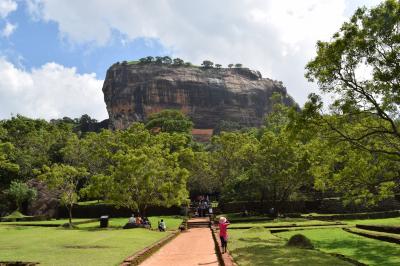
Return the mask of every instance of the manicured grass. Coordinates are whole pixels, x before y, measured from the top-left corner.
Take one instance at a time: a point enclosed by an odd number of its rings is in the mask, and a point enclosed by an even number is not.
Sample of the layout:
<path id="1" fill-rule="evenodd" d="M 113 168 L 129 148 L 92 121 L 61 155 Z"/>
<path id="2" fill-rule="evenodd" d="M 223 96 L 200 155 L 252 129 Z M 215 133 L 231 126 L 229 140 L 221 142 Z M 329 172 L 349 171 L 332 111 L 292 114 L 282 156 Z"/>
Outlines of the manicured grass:
<path id="1" fill-rule="evenodd" d="M 105 202 L 101 200 L 101 201 L 96 200 L 93 200 L 89 201 L 82 201 L 77 203 L 78 205 L 83 206 L 95 205 L 100 204 L 104 204 Z"/>
<path id="2" fill-rule="evenodd" d="M 54 220 L 35 221 L 27 221 L 9 222 L 1 222 L 0 225 L 15 224 L 57 224 L 62 225 L 69 222 L 69 220 L 67 219 L 62 219 L 56 220 L 52 219 Z M 92 219 L 86 218 L 82 219 L 73 219 L 72 222 L 75 223 L 91 220 Z"/>
<path id="3" fill-rule="evenodd" d="M 221 214 L 217 216 L 217 218 L 221 216 L 223 216 L 229 219 L 230 220 L 241 221 L 245 221 L 250 219 L 252 220 L 256 220 L 258 219 L 263 220 L 270 219 L 272 220 L 269 216 L 265 215 L 251 215 L 243 217 L 242 214 L 243 213 L 227 213 L 225 214 Z"/>
<path id="4" fill-rule="evenodd" d="M 266 229 L 257 227 L 245 230 L 233 230 L 229 231 L 229 242 L 228 247 L 235 261 L 240 265 L 297 265 L 301 266 L 326 265 L 334 265 L 338 266 L 345 265 L 352 265 L 333 256 L 314 250 L 310 250 L 294 248 L 290 248 L 285 246 L 286 241 L 273 235 Z"/>
<path id="5" fill-rule="evenodd" d="M 231 224 L 230 226 L 231 228 L 238 227 L 256 227 L 263 226 L 261 227 L 276 226 L 290 226 L 294 225 L 298 226 L 305 225 L 309 225 L 307 226 L 313 225 L 332 224 L 332 222 L 328 221 L 310 220 L 299 218 L 286 218 L 282 219 L 276 219 L 269 221 L 264 221 L 244 222 L 246 221 L 240 222 L 236 221 Z"/>
<path id="6" fill-rule="evenodd" d="M 378 265 L 382 266 L 385 265 L 389 266 L 400 265 L 400 245 L 389 243 L 356 235 L 346 232 L 341 229 L 317 229 L 313 230 L 304 230 L 300 232 L 285 232 L 276 234 L 288 240 L 293 235 L 299 233 L 303 234 L 311 240 L 315 247 L 329 253 L 339 253 L 369 265 Z"/>
<path id="7" fill-rule="evenodd" d="M 81 224 L 78 229 L 72 229 L 41 227 L 0 226 L 0 257 L 2 261 L 27 261 L 40 262 L 40 265 L 117 265 L 126 257 L 136 252 L 170 234 L 170 232 L 161 232 L 139 228 L 126 230 L 113 228 L 103 229 L 97 229 L 84 227 L 89 224 Z M 180 218 L 166 217 L 167 226 L 171 228 L 181 222 Z M 115 224 L 122 223 L 122 219 L 115 219 Z M 159 217 L 155 217 L 155 223 Z"/>
<path id="8" fill-rule="evenodd" d="M 362 224 L 369 225 L 385 225 L 396 226 L 400 226 L 400 217 L 397 217 L 395 218 L 374 219 L 370 219 L 354 220 L 345 220 L 346 223 L 350 225 Z"/>

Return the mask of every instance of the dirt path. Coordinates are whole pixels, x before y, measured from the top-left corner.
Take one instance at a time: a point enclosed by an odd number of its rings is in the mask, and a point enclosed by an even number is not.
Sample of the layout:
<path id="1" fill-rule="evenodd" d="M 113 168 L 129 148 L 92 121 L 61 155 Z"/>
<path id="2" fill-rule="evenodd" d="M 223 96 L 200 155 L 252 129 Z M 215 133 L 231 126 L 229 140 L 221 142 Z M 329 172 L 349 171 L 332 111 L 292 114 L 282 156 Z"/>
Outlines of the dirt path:
<path id="1" fill-rule="evenodd" d="M 167 265 L 182 266 L 202 265 L 209 266 L 215 266 L 219 265 L 215 250 L 215 245 L 209 228 L 192 228 L 187 231 L 182 233 L 155 253 L 141 264 L 141 266 L 163 266 Z"/>

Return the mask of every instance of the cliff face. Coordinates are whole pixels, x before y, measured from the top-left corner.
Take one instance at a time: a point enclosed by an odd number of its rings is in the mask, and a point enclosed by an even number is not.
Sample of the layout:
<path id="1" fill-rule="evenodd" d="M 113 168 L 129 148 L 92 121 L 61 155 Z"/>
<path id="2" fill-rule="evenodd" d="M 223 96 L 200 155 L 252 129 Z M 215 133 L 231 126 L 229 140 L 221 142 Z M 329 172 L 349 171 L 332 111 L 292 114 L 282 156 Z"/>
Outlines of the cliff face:
<path id="1" fill-rule="evenodd" d="M 270 96 L 275 92 L 280 93 L 286 105 L 293 105 L 297 104 L 287 94 L 281 82 L 261 78 L 261 73 L 247 69 L 207 69 L 195 67 L 158 65 L 152 64 L 136 64 L 116 63 L 108 69 L 103 88 L 104 97 L 108 112 L 111 127 L 115 129 L 126 129 L 133 121 L 145 121 L 148 115 L 166 109 L 179 109 L 193 119 L 195 128 L 216 128 L 223 121 L 229 121 L 238 123 L 243 126 L 260 126 L 266 114 L 271 111 Z"/>

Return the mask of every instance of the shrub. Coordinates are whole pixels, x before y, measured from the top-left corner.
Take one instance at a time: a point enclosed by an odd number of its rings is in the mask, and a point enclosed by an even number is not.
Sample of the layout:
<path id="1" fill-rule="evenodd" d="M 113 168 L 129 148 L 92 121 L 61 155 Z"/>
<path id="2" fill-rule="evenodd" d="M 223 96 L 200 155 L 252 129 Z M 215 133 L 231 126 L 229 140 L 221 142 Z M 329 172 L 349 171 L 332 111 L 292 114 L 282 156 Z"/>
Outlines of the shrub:
<path id="1" fill-rule="evenodd" d="M 301 234 L 295 234 L 297 235 L 293 235 L 288 241 L 286 245 L 290 247 L 302 248 L 307 249 L 312 249 L 314 248 L 312 243 L 311 242 L 308 238 Z"/>

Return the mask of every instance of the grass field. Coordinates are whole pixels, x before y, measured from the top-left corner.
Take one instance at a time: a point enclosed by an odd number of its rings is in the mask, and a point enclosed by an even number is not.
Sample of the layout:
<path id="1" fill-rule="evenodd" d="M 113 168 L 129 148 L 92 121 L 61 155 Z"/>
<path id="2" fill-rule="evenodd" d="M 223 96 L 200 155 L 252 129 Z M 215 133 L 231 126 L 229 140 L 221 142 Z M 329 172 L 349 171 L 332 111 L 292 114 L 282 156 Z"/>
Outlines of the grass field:
<path id="1" fill-rule="evenodd" d="M 254 227 L 246 230 L 233 230 L 229 231 L 229 245 L 228 247 L 235 261 L 240 265 L 290 265 L 297 266 L 329 265 L 333 265 L 337 266 L 346 265 L 350 266 L 351 264 L 335 257 L 315 250 L 309 250 L 285 247 L 286 241 L 271 234 L 267 229 Z"/>
<path id="2" fill-rule="evenodd" d="M 331 221 L 326 221 L 310 220 L 299 218 L 287 218 L 283 219 L 276 219 L 271 221 L 267 221 L 241 222 L 233 222 L 230 226 L 230 228 L 241 227 L 258 227 L 263 226 L 261 227 L 276 226 L 294 226 L 292 225 L 301 226 L 322 225 L 327 224 L 331 224 L 335 223 Z"/>
<path id="3" fill-rule="evenodd" d="M 367 225 L 385 225 L 396 226 L 400 226 L 400 217 L 395 217 L 397 218 L 392 218 L 376 219 L 372 219 L 354 220 L 345 220 L 345 224 L 346 223 L 350 225 L 362 224 Z"/>
<path id="4" fill-rule="evenodd" d="M 306 230 L 299 232 L 283 232 L 276 235 L 287 239 L 297 233 L 301 233 L 310 239 L 315 246 L 317 248 L 325 252 L 342 254 L 369 265 L 390 266 L 400 265 L 400 245 L 385 242 L 360 236 L 345 232 L 341 229 L 318 229 L 314 230 Z"/>
<path id="5" fill-rule="evenodd" d="M 41 227 L 19 226 L 11 226 L 0 223 L 0 257 L 2 261 L 27 261 L 40 262 L 41 265 L 117 265 L 126 257 L 168 235 L 171 232 L 161 232 L 144 229 L 136 229 L 124 230 L 116 228 L 100 229 L 96 229 L 99 222 L 79 225 L 79 229 L 72 229 Z M 169 229 L 177 228 L 183 219 L 171 217 L 164 217 Z M 127 218 L 111 219 L 110 225 L 118 227 L 126 222 Z M 160 217 L 150 217 L 156 224 Z"/>
<path id="6" fill-rule="evenodd" d="M 27 221 L 9 222 L 1 222 L 0 225 L 15 224 L 57 224 L 62 225 L 69 222 L 69 220 L 67 219 L 60 219 L 58 220 L 53 220 L 35 221 Z M 84 219 L 73 219 L 72 221 L 73 223 L 77 223 L 87 221 L 92 219 L 86 218 Z"/>

